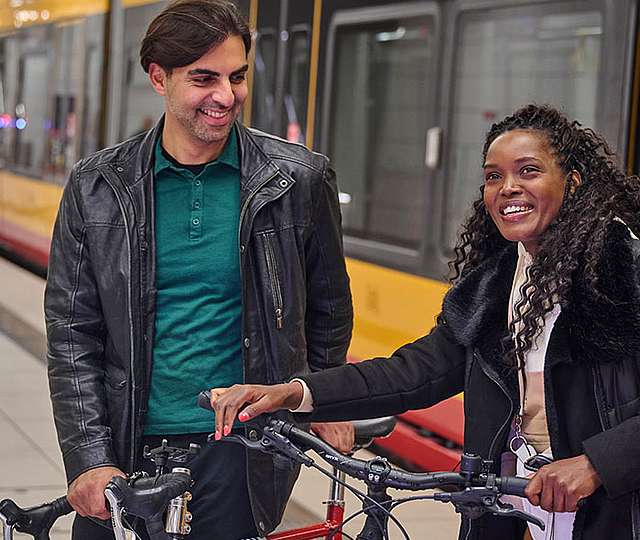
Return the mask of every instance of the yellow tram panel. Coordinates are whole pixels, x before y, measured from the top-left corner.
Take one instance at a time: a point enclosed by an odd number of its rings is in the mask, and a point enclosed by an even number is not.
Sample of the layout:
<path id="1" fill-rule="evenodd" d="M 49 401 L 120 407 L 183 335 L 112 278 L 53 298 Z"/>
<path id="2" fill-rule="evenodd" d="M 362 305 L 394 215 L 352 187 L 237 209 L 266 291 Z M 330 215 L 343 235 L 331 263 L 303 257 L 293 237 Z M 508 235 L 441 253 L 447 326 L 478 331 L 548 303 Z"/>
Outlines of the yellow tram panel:
<path id="1" fill-rule="evenodd" d="M 356 359 L 362 359 L 388 355 L 401 346 L 425 334 L 433 327 L 441 305 L 442 299 L 448 287 L 446 283 L 401 272 L 347 257 L 347 267 L 351 282 L 351 287 L 355 309 L 354 334 L 349 354 Z"/>
<path id="2" fill-rule="evenodd" d="M 62 193 L 62 188 L 58 185 L 17 175 L 3 169 L 0 173 L 0 192 L 2 196 L 0 200 L 0 214 L 9 223 L 33 234 L 47 238 L 51 238 L 54 224 Z"/>
<path id="3" fill-rule="evenodd" d="M 0 0 L 0 31 L 11 30 L 33 25 L 45 24 L 65 19 L 74 18 L 104 13 L 108 12 L 109 0 L 85 0 L 78 2 L 66 0 L 32 0 L 28 2 L 24 0 Z"/>

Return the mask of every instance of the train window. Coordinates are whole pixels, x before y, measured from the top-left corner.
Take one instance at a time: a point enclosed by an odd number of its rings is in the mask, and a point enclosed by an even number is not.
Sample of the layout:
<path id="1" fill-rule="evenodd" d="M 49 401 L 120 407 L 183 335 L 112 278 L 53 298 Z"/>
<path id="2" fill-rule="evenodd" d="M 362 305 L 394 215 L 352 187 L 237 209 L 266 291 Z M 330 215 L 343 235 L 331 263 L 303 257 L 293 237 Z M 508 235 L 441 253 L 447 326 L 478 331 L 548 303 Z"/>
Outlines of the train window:
<path id="1" fill-rule="evenodd" d="M 102 31 L 104 24 L 103 15 L 87 18 L 87 34 L 88 42 L 86 48 L 84 90 L 84 104 L 82 112 L 81 127 L 82 133 L 80 139 L 80 156 L 84 157 L 94 152 L 98 149 L 100 133 L 101 105 L 102 93 L 103 48 Z"/>
<path id="2" fill-rule="evenodd" d="M 286 138 L 291 141 L 304 143 L 304 132 L 306 124 L 309 70 L 310 46 L 310 33 L 307 27 L 291 30 L 289 38 L 289 69 L 287 81 L 287 89 L 284 96 L 284 124 L 286 128 Z"/>
<path id="3" fill-rule="evenodd" d="M 52 67 L 52 90 L 53 94 L 52 113 L 47 125 L 47 176 L 59 184 L 63 184 L 71 168 L 78 158 L 79 140 L 77 129 L 79 122 L 78 114 L 82 106 L 84 80 L 84 29 L 81 22 L 74 22 L 57 26 L 54 31 L 53 45 L 55 62 Z"/>
<path id="4" fill-rule="evenodd" d="M 14 159 L 14 164 L 20 169 L 35 176 L 41 176 L 45 159 L 46 145 L 45 129 L 47 118 L 47 84 L 49 72 L 49 58 L 46 51 L 40 52 L 30 52 L 22 55 L 20 65 L 20 80 L 19 97 L 15 109 L 16 141 Z"/>
<path id="5" fill-rule="evenodd" d="M 6 55 L 8 42 L 7 38 L 0 38 L 0 167 L 3 167 L 6 157 L 7 134 L 9 131 L 9 125 L 8 118 L 10 118 L 9 111 L 9 106 L 6 93 L 8 89 L 6 82 L 8 78 L 8 60 Z"/>
<path id="6" fill-rule="evenodd" d="M 274 124 L 275 84 L 276 62 L 276 50 L 277 44 L 274 29 L 267 28 L 257 33 L 255 44 L 255 56 L 251 122 L 252 126 L 265 131 L 271 131 Z"/>
<path id="7" fill-rule="evenodd" d="M 336 26 L 331 71 L 332 83 L 329 113 L 329 126 L 324 145 L 337 172 L 341 195 L 344 231 L 347 236 L 418 251 L 424 238 L 425 202 L 425 133 L 429 124 L 428 111 L 433 97 L 430 90 L 434 74 L 435 18 L 429 15 L 402 17 L 392 15 L 392 18 Z"/>
<path id="8" fill-rule="evenodd" d="M 459 18 L 453 74 L 453 88 L 447 159 L 447 196 L 442 241 L 445 253 L 451 251 L 458 230 L 472 201 L 478 197 L 481 180 L 481 154 L 484 137 L 491 124 L 528 102 L 549 103 L 560 107 L 587 126 L 595 126 L 598 85 L 600 75 L 603 22 L 601 13 L 595 9 L 578 11 L 565 5 L 550 6 L 544 10 L 529 7 L 491 10 L 465 13 Z"/>
<path id="9" fill-rule="evenodd" d="M 167 2 L 156 2 L 151 4 L 132 7 L 125 9 L 125 40 L 124 49 L 126 53 L 125 67 L 126 73 L 124 84 L 121 130 L 120 138 L 123 140 L 152 127 L 164 111 L 164 103 L 162 98 L 156 94 L 140 64 L 139 57 L 140 44 L 151 20 L 166 6 Z"/>

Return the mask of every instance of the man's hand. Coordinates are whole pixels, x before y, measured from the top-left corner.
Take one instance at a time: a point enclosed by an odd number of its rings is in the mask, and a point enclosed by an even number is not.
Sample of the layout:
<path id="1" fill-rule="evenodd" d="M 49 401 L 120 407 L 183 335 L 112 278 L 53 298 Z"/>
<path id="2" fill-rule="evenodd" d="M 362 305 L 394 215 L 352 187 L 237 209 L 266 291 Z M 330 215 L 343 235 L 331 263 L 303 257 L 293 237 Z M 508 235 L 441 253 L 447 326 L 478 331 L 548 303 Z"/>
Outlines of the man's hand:
<path id="1" fill-rule="evenodd" d="M 311 430 L 319 437 L 342 453 L 347 453 L 351 451 L 354 445 L 355 440 L 353 424 L 350 422 L 331 422 L 327 423 L 311 423 Z"/>
<path id="2" fill-rule="evenodd" d="M 526 496 L 532 504 L 540 507 L 549 512 L 575 512 L 579 501 L 591 495 L 601 484 L 600 478 L 585 454 L 572 458 L 556 461 L 540 468 L 530 481 L 525 491 Z"/>
<path id="3" fill-rule="evenodd" d="M 115 476 L 126 476 L 123 472 L 117 468 L 109 466 L 105 466 L 89 470 L 83 473 L 72 482 L 68 489 L 67 499 L 76 512 L 81 516 L 95 517 L 101 519 L 110 519 L 110 513 L 107 507 L 104 491 L 110 480 Z"/>
<path id="4" fill-rule="evenodd" d="M 264 385 L 235 385 L 229 388 L 216 388 L 211 390 L 211 405 L 216 414 L 215 439 L 220 440 L 222 436 L 229 435 L 236 417 L 244 423 L 264 413 L 273 412 L 283 409 L 296 409 L 302 401 L 303 395 L 303 387 L 298 381 L 268 386 Z"/>

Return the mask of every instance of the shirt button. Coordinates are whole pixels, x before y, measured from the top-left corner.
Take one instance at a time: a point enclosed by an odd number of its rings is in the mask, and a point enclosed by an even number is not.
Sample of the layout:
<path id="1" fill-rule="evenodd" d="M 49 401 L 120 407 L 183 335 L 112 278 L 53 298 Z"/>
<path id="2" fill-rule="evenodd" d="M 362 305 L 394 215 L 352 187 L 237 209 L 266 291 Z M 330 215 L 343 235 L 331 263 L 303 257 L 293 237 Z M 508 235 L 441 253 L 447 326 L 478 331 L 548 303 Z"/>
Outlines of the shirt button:
<path id="1" fill-rule="evenodd" d="M 200 186 L 201 184 L 201 180 L 198 179 L 194 181 L 194 183 L 196 186 Z"/>
<path id="2" fill-rule="evenodd" d="M 198 224 L 199 226 L 200 220 L 197 218 L 195 218 L 192 220 L 192 224 L 197 226 Z"/>
<path id="3" fill-rule="evenodd" d="M 195 201 L 194 206 L 194 208 L 199 209 L 200 207 L 200 203 L 199 201 Z"/>
<path id="4" fill-rule="evenodd" d="M 123 170 L 123 167 L 119 166 L 115 169 L 119 172 L 123 172 L 124 168 Z"/>
<path id="5" fill-rule="evenodd" d="M 245 348 L 247 348 L 247 350 L 250 346 L 250 340 L 249 338 L 245 338 L 243 343 L 244 343 Z"/>
<path id="6" fill-rule="evenodd" d="M 240 251 L 242 254 L 245 250 L 245 245 L 241 245 L 240 247 Z"/>
<path id="7" fill-rule="evenodd" d="M 284 180 L 284 179 L 279 182 L 279 185 L 284 188 L 285 186 L 286 188 L 288 184 L 287 180 Z"/>

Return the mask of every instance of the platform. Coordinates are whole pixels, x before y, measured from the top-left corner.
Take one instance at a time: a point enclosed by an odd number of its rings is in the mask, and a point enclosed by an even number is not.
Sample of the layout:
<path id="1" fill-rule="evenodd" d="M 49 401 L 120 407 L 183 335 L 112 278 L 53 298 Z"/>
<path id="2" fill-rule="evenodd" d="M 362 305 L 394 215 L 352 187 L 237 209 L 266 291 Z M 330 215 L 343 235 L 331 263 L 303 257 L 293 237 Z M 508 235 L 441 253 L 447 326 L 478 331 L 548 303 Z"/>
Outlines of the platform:
<path id="1" fill-rule="evenodd" d="M 54 429 L 46 377 L 44 325 L 42 304 L 45 281 L 0 258 L 0 388 L 0 499 L 11 497 L 22 506 L 40 503 L 60 496 L 66 490 L 62 464 Z M 457 538 L 458 517 L 450 506 L 433 502 L 409 503 L 395 512 L 412 539 L 446 540 Z M 322 502 L 328 494 L 328 481 L 317 471 L 304 469 L 296 486 L 282 526 L 288 528 L 305 525 L 321 519 L 323 512 Z M 61 540 L 70 538 L 71 516 L 58 521 L 51 535 L 51 540 Z M 359 531 L 362 521 L 357 519 L 344 530 L 353 536 Z M 359 504 L 354 496 L 348 496 L 347 512 L 359 509 Z M 397 540 L 403 538 L 398 529 L 391 529 L 390 539 Z"/>

